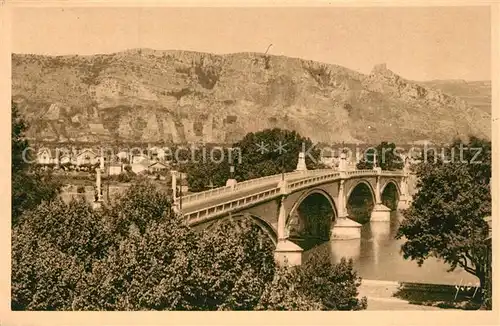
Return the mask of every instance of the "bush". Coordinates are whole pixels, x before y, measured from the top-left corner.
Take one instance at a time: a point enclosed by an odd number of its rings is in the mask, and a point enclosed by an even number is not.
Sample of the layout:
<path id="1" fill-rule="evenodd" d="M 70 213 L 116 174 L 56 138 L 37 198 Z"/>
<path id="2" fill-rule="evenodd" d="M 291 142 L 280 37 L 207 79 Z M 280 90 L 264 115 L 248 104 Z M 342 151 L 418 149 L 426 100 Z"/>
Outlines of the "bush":
<path id="1" fill-rule="evenodd" d="M 85 194 L 85 187 L 81 185 L 77 187 L 77 193 L 83 194 L 84 192 Z"/>
<path id="2" fill-rule="evenodd" d="M 131 181 L 131 178 L 129 173 L 123 173 L 123 172 L 119 174 L 117 178 L 118 181 L 123 183 L 127 183 Z"/>
<path id="3" fill-rule="evenodd" d="M 297 282 L 305 295 L 322 304 L 322 310 L 362 310 L 367 308 L 367 298 L 357 299 L 358 293 L 357 289 L 361 284 L 361 279 L 353 268 L 353 263 L 351 259 L 347 261 L 344 257 L 339 264 L 332 263 L 330 257 L 324 254 L 316 253 L 311 256 L 311 258 L 298 268 L 296 276 L 298 278 Z"/>

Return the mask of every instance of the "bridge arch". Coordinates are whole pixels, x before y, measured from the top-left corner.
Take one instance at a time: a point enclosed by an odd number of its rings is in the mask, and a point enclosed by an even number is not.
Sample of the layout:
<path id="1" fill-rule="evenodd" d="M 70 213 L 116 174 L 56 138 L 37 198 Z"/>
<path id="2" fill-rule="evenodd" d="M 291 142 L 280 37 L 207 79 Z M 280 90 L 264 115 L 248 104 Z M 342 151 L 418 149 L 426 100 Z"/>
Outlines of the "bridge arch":
<path id="1" fill-rule="evenodd" d="M 373 188 L 373 187 L 368 181 L 361 179 L 362 180 L 358 180 L 347 192 L 346 196 L 346 200 L 349 201 L 349 199 L 351 196 L 354 190 L 358 188 L 363 184 L 369 189 L 371 195 L 371 199 L 373 200 L 374 204 L 376 200 L 375 191 Z"/>
<path id="2" fill-rule="evenodd" d="M 229 215 L 224 217 L 208 225 L 205 229 L 209 231 L 215 229 L 218 225 L 231 222 L 238 222 L 244 220 L 248 220 L 253 224 L 259 227 L 268 237 L 273 243 L 275 246 L 277 243 L 277 233 L 275 229 L 267 222 L 259 216 L 248 213 L 237 213 L 239 214 Z"/>
<path id="3" fill-rule="evenodd" d="M 317 238 L 327 240 L 330 238 L 330 229 L 338 215 L 337 208 L 335 202 L 328 192 L 322 189 L 314 188 L 302 194 L 294 203 L 287 217 L 286 224 L 286 228 L 288 235 L 292 238 L 297 237 L 301 238 L 305 236 L 309 238 Z"/>
<path id="4" fill-rule="evenodd" d="M 392 178 L 385 180 L 382 186 L 381 187 L 381 194 L 382 194 L 388 185 L 392 183 L 395 187 L 397 191 L 398 195 L 401 195 L 401 192 L 399 182 Z"/>
<path id="5" fill-rule="evenodd" d="M 369 181 L 362 179 L 356 180 L 352 187 L 348 188 L 346 195 L 346 209 L 349 217 L 353 219 L 357 222 L 363 224 L 370 220 L 372 211 L 375 204 L 377 196 L 376 197 L 375 191 L 372 185 Z"/>
<path id="6" fill-rule="evenodd" d="M 381 200 L 384 205 L 392 210 L 396 210 L 397 208 L 399 199 L 401 195 L 401 192 L 399 184 L 396 180 L 392 179 L 387 179 L 381 187 L 381 191 L 380 196 Z"/>

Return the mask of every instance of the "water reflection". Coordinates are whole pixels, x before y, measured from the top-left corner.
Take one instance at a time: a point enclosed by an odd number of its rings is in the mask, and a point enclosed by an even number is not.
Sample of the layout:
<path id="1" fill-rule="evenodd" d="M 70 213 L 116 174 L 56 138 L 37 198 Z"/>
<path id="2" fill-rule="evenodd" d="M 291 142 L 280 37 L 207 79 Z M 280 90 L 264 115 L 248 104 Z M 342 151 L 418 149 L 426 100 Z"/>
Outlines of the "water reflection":
<path id="1" fill-rule="evenodd" d="M 349 240 L 332 240 L 305 252 L 303 259 L 307 259 L 312 252 L 323 251 L 328 252 L 333 262 L 339 262 L 342 257 L 352 258 L 356 269 L 361 277 L 366 279 L 396 281 L 430 283 L 455 285 L 460 283 L 477 282 L 477 278 L 461 269 L 457 268 L 454 272 L 447 272 L 449 266 L 443 262 L 432 258 L 427 259 L 420 268 L 415 261 L 405 260 L 399 251 L 405 239 L 395 240 L 401 217 L 399 213 L 393 212 L 390 222 L 370 222 L 363 225 L 361 231 L 361 239 Z"/>

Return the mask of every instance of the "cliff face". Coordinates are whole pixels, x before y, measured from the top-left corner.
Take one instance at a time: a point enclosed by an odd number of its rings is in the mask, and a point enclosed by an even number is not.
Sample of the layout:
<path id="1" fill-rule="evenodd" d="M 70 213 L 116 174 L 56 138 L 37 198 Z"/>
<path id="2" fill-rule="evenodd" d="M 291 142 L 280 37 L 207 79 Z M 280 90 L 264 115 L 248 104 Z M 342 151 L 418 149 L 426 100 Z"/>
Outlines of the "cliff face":
<path id="1" fill-rule="evenodd" d="M 186 142 L 198 141 L 213 142 L 234 142 L 249 132 L 274 127 L 293 129 L 315 141 L 332 142 L 378 142 L 384 140 L 403 142 L 425 139 L 446 141 L 455 136 L 472 134 L 490 138 L 490 112 L 471 106 L 460 98 L 448 95 L 435 88 L 405 80 L 382 65 L 375 66 L 370 75 L 364 75 L 339 66 L 292 58 L 249 53 L 222 55 L 180 51 L 159 51 L 138 49 L 108 55 L 52 57 L 29 55 L 12 55 L 13 98 L 30 122 L 29 136 L 38 140 L 71 141 L 95 141 L 112 140 L 157 142 L 161 141 Z"/>

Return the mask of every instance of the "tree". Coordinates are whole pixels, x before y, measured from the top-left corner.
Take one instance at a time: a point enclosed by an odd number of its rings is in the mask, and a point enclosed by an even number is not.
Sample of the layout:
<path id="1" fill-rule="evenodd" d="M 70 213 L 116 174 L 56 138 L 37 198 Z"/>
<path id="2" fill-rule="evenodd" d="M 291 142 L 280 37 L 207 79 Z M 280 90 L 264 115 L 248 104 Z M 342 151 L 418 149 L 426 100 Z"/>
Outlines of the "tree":
<path id="1" fill-rule="evenodd" d="M 332 262 L 329 255 L 321 252 L 316 252 L 302 265 L 297 270 L 297 281 L 301 290 L 307 297 L 311 298 L 322 305 L 322 310 L 362 310 L 367 308 L 367 301 L 366 297 L 359 299 L 357 289 L 361 284 L 361 279 L 357 274 L 353 267 L 353 261 L 342 258 L 340 262 L 336 264 Z"/>
<path id="2" fill-rule="evenodd" d="M 384 142 L 382 142 L 374 148 L 370 148 L 365 151 L 365 154 L 361 161 L 357 163 L 356 168 L 360 170 L 367 169 L 373 169 L 374 165 L 374 160 L 376 161 L 376 165 L 383 170 L 399 170 L 403 168 L 404 163 L 402 159 L 397 154 L 396 149 L 396 145 L 393 143 Z"/>
<path id="3" fill-rule="evenodd" d="M 273 280 L 266 285 L 256 310 L 292 310 L 299 311 L 322 310 L 324 306 L 320 303 L 302 293 L 297 283 L 298 277 L 296 269 L 285 267 L 277 267 Z"/>
<path id="4" fill-rule="evenodd" d="M 357 288 L 361 285 L 361 280 L 353 268 L 352 260 L 347 261 L 343 258 L 338 264 L 332 263 L 330 256 L 323 252 L 316 252 L 300 266 L 292 267 L 281 267 L 277 268 L 274 279 L 269 283 L 264 292 L 259 303 L 258 309 L 279 310 L 362 310 L 367 308 L 367 297 L 359 299 Z"/>
<path id="5" fill-rule="evenodd" d="M 27 141 L 25 138 L 25 132 L 28 127 L 26 123 L 22 118 L 18 110 L 16 105 L 12 101 L 11 106 L 12 113 L 11 138 L 12 164 L 12 175 L 22 171 L 26 170 L 27 166 L 27 161 L 23 157 L 23 153 L 25 149 L 29 146 Z"/>
<path id="6" fill-rule="evenodd" d="M 12 180 L 12 195 L 11 199 L 12 207 L 12 218 L 11 216 L 12 225 L 16 225 L 22 214 L 24 212 L 37 206 L 43 201 L 50 201 L 57 197 L 60 191 L 61 185 L 56 179 L 52 177 L 50 172 L 45 174 L 38 172 L 30 173 L 28 161 L 31 159 L 27 150 L 29 146 L 24 134 L 27 128 L 27 125 L 20 115 L 15 104 L 12 101 L 12 123 L 11 142 L 12 160 L 11 164 Z"/>
<path id="7" fill-rule="evenodd" d="M 214 186 L 224 186 L 230 175 L 229 169 L 232 164 L 235 168 L 234 178 L 239 181 L 247 180 L 281 173 L 295 171 L 300 151 L 306 151 L 306 164 L 309 169 L 319 168 L 323 166 L 320 162 L 320 150 L 315 148 L 311 140 L 293 131 L 274 128 L 248 134 L 241 140 L 233 144 L 231 148 L 225 150 L 224 158 L 221 163 L 216 163 L 212 160 L 205 160 L 201 163 L 191 162 L 187 167 L 189 190 L 196 191 L 204 190 L 211 181 Z"/>
<path id="8" fill-rule="evenodd" d="M 478 277 L 482 288 L 484 287 L 486 269 L 492 267 L 487 265 L 488 255 L 486 240 L 488 233 L 488 227 L 484 218 L 491 215 L 491 196 L 490 189 L 491 167 L 491 142 L 471 137 L 468 143 L 457 141 L 447 148 L 446 156 L 440 157 L 434 152 L 427 156 L 427 160 L 416 167 L 417 183 L 417 192 L 410 208 L 404 212 L 405 218 L 401 224 L 396 238 L 406 237 L 406 241 L 403 245 L 402 249 L 405 259 L 409 258 L 416 261 L 420 265 L 429 257 L 433 256 L 443 260 L 450 265 L 452 270 L 459 266 L 468 272 Z"/>
<path id="9" fill-rule="evenodd" d="M 26 212 L 26 216 L 14 228 L 12 232 L 12 308 L 16 310 L 70 310 L 76 293 L 76 288 L 81 278 L 90 271 L 94 260 L 103 258 L 111 244 L 112 239 L 101 216 L 84 201 L 72 201 L 68 204 L 63 203 L 60 199 L 49 202 L 44 202 L 33 209 Z"/>

